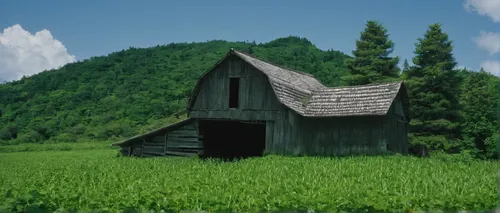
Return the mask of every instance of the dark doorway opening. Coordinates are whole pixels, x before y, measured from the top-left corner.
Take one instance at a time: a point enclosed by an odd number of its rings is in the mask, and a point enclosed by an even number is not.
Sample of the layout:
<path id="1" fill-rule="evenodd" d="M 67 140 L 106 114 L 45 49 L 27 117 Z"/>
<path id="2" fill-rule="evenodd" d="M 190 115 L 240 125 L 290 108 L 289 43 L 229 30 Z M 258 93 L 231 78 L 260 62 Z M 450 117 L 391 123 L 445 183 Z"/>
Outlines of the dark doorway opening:
<path id="1" fill-rule="evenodd" d="M 229 93 L 229 108 L 238 108 L 239 102 L 239 78 L 230 78 Z"/>
<path id="2" fill-rule="evenodd" d="M 266 126 L 265 122 L 246 122 L 222 120 L 200 120 L 199 123 L 200 133 L 203 137 L 203 143 L 204 147 L 203 152 L 199 157 L 206 158 L 218 158 L 226 160 L 231 160 L 252 157 L 262 156 L 265 148 L 266 130 Z"/>

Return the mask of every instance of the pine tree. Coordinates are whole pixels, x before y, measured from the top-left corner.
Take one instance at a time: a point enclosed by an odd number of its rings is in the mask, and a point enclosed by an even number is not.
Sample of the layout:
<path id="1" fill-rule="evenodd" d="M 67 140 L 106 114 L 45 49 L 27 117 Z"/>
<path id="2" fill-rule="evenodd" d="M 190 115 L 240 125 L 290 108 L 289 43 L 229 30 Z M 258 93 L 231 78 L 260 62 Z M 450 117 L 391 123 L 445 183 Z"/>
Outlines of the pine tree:
<path id="1" fill-rule="evenodd" d="M 497 109 L 499 100 L 498 82 L 498 78 L 488 73 L 482 69 L 478 72 L 469 72 L 464 84 L 463 93 L 461 96 L 461 100 L 463 107 L 463 114 L 464 120 L 462 126 L 462 131 L 468 140 L 464 148 L 474 149 L 477 150 L 479 155 L 482 156 L 491 158 L 496 156 L 496 134 L 498 127 Z"/>
<path id="2" fill-rule="evenodd" d="M 403 72 L 409 71 L 410 67 L 408 63 L 407 59 L 405 59 L 403 65 Z"/>
<path id="3" fill-rule="evenodd" d="M 441 24 L 437 23 L 429 26 L 423 38 L 419 38 L 416 44 L 415 55 L 413 59 L 414 66 L 405 73 L 407 79 L 406 83 L 410 98 L 410 111 L 412 118 L 410 125 L 410 130 L 413 136 L 410 139 L 412 143 L 422 143 L 427 145 L 432 149 L 439 149 L 450 150 L 455 147 L 460 134 L 458 126 L 460 119 L 459 110 L 460 108 L 457 93 L 460 83 L 460 79 L 454 69 L 456 64 L 452 51 L 453 49 L 452 42 L 448 40 L 448 35 L 442 31 Z"/>
<path id="4" fill-rule="evenodd" d="M 341 79 L 346 81 L 348 85 L 359 85 L 382 82 L 397 79 L 399 76 L 399 68 L 397 65 L 399 61 L 399 57 L 390 57 L 389 55 L 393 52 L 394 44 L 390 39 L 386 29 L 381 24 L 376 21 L 368 21 L 363 32 L 360 33 L 360 39 L 356 40 L 356 49 L 351 53 L 355 56 L 352 58 L 346 59 L 345 63 L 350 73 L 351 74 Z"/>
<path id="5" fill-rule="evenodd" d="M 402 79 L 406 79 L 407 77 L 407 73 L 411 68 L 409 64 L 408 63 L 407 59 L 405 59 L 403 65 L 402 74 L 401 72 L 401 77 Z"/>

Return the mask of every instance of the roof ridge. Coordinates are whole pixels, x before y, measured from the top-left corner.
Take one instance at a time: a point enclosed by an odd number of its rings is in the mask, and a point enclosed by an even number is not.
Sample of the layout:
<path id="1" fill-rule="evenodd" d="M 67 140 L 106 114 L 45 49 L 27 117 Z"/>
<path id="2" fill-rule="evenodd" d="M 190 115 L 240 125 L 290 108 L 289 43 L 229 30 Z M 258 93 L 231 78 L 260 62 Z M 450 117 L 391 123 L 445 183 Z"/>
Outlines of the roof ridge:
<path id="1" fill-rule="evenodd" d="M 405 82 L 402 80 L 398 81 L 390 82 L 377 83 L 374 83 L 361 85 L 345 86 L 327 87 L 317 89 L 312 92 L 314 92 L 323 90 L 328 89 L 337 89 L 354 88 L 366 87 L 373 86 L 387 85 L 392 84 L 400 84 Z"/>
<path id="2" fill-rule="evenodd" d="M 236 50 L 232 48 L 231 47 L 230 52 L 236 52 L 247 56 L 260 61 L 271 65 L 279 68 L 293 72 L 295 72 L 299 74 L 305 75 L 316 79 L 317 80 L 314 75 L 305 72 L 292 69 L 283 67 L 283 66 L 278 65 L 264 60 L 258 58 L 252 55 L 239 51 Z"/>

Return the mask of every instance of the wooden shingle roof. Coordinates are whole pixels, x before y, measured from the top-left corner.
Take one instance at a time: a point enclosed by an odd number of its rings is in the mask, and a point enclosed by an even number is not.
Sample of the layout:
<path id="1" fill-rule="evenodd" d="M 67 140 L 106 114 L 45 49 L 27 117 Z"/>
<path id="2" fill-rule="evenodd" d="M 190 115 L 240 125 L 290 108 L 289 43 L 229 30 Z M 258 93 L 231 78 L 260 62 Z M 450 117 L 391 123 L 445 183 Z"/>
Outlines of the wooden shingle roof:
<path id="1" fill-rule="evenodd" d="M 288 107 L 302 114 L 306 108 L 302 102 L 312 95 L 312 91 L 325 88 L 318 80 L 311 75 L 306 73 L 286 69 L 258 59 L 243 53 L 233 50 L 234 54 L 238 56 L 243 60 L 262 72 L 267 76 L 280 102 L 284 104 Z"/>
<path id="2" fill-rule="evenodd" d="M 408 107 L 406 95 L 404 88 L 403 82 L 397 82 L 345 87 L 336 87 L 332 88 L 324 86 L 315 78 L 309 74 L 284 68 L 256 58 L 247 54 L 232 49 L 219 63 L 230 55 L 235 55 L 266 75 L 279 101 L 286 106 L 303 116 L 310 117 L 328 117 L 351 116 L 384 115 L 387 113 L 393 101 L 403 88 L 403 97 L 404 107 L 407 115 Z M 200 82 L 203 79 L 202 75 L 195 89 L 195 96 Z M 195 100 L 192 96 L 189 104 L 190 108 Z"/>
<path id="3" fill-rule="evenodd" d="M 393 101 L 398 94 L 403 84 L 402 82 L 395 82 L 391 83 L 375 84 L 367 85 L 346 87 L 328 88 L 324 88 L 319 90 L 315 90 L 307 104 L 306 110 L 304 115 L 313 117 L 348 116 L 382 115 L 385 115 L 388 111 Z M 405 114 L 408 115 L 407 109 Z"/>

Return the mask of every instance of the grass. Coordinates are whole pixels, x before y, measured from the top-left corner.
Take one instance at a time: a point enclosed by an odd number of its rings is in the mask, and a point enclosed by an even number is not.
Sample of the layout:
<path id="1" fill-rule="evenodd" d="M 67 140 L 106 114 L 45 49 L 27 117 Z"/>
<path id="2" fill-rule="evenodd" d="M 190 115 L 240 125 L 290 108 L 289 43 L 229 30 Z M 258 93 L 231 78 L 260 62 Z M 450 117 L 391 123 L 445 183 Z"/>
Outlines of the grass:
<path id="1" fill-rule="evenodd" d="M 14 145 L 10 145 L 0 146 L 0 153 L 19 152 L 29 152 L 52 151 L 62 151 L 81 150 L 85 150 L 108 149 L 112 149 L 117 147 L 110 147 L 111 143 L 99 142 L 80 142 L 76 143 L 55 143 L 37 144 L 33 143 L 27 144 L 29 143 Z"/>
<path id="2" fill-rule="evenodd" d="M 399 156 L 328 158 L 300 157 L 301 158 L 270 156 L 233 162 L 204 161 L 190 158 L 138 158 L 116 157 L 116 151 L 109 149 L 94 150 L 0 153 L 0 209 L 6 212 L 17 212 L 40 209 L 59 212 L 97 210 L 115 212 L 133 209 L 138 211 L 155 210 L 174 211 L 187 210 L 217 212 L 223 211 L 240 212 L 262 212 L 295 210 L 338 211 L 359 212 L 363 210 L 371 212 L 411 211 L 420 209 L 437 210 L 455 209 L 476 210 L 494 210 L 498 203 L 497 182 L 498 163 L 471 160 L 457 161 L 447 157 L 423 159 Z"/>

